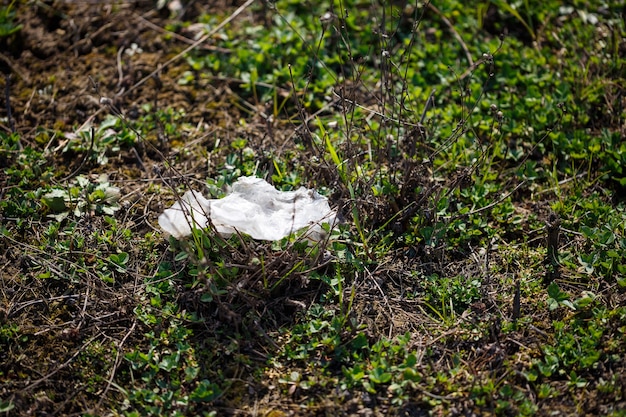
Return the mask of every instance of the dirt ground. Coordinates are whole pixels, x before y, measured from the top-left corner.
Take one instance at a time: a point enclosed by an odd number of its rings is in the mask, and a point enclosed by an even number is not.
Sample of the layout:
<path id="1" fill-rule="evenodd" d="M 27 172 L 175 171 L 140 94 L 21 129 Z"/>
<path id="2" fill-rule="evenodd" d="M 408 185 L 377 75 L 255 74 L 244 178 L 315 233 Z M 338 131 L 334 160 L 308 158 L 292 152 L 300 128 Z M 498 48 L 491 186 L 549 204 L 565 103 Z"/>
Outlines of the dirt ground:
<path id="1" fill-rule="evenodd" d="M 139 236 L 155 230 L 156 220 L 167 204 L 144 193 L 153 183 L 173 185 L 180 180 L 202 183 L 207 174 L 207 162 L 198 158 L 177 157 L 176 173 L 168 172 L 162 158 L 170 155 L 172 144 L 162 138 L 158 126 L 143 138 L 151 145 L 140 149 L 123 149 L 104 166 L 84 161 L 84 152 L 64 151 L 67 135 L 102 121 L 109 114 L 119 114 L 131 123 L 145 114 L 143 105 L 150 104 L 150 113 L 167 108 L 182 109 L 186 119 L 201 126 L 204 134 L 184 133 L 180 139 L 196 149 L 211 148 L 217 133 L 224 143 L 243 136 L 252 147 L 284 150 L 286 139 L 293 134 L 293 126 L 274 126 L 270 135 L 261 108 L 242 112 L 237 90 L 240 80 L 214 78 L 204 84 L 183 86 L 176 82 L 187 68 L 183 51 L 193 46 L 197 51 L 229 53 L 212 45 L 210 39 L 197 44 L 200 29 L 191 27 L 172 33 L 164 28 L 175 20 L 191 21 L 202 13 L 231 16 L 244 1 L 190 1 L 173 21 L 167 8 L 157 11 L 154 1 L 50 1 L 29 2 L 18 7 L 17 22 L 23 26 L 17 35 L 1 39 L 0 60 L 2 94 L 0 116 L 7 119 L 0 129 L 18 132 L 22 146 L 46 150 L 46 159 L 57 171 L 52 184 L 62 186 L 63 179 L 80 174 L 95 177 L 103 172 L 121 191 L 120 204 L 126 209 L 121 221 Z M 119 398 L 109 384 L 91 388 L 74 379 L 77 368 L 85 369 L 84 357 L 93 358 L 93 374 L 80 376 L 85 379 L 98 378 L 98 370 L 117 368 L 123 359 L 112 356 L 107 363 L 100 362 L 97 350 L 107 341 L 127 348 L 150 329 L 138 322 L 133 311 L 142 278 L 156 271 L 139 269 L 136 275 L 112 291 L 97 277 L 88 275 L 73 283 L 43 282 L 31 270 L 36 266 L 56 267 L 49 257 L 59 263 L 66 261 L 26 246 L 31 239 L 40 237 L 41 223 L 29 224 L 21 238 L 25 243 L 15 241 L 2 258 L 3 293 L 9 303 L 0 313 L 30 335 L 22 347 L 25 352 L 16 363 L 9 363 L 14 353 L 5 351 L 1 358 L 3 379 L 0 398 L 11 400 L 17 412 L 26 415 L 81 415 L 87 410 L 98 415 L 106 413 Z M 225 414 L 260 415 L 272 412 L 273 407 L 297 411 L 299 401 L 280 397 L 250 379 L 240 387 L 234 384 L 225 399 L 214 405 Z M 412 326 L 424 325 L 398 307 L 392 317 L 373 294 L 379 294 L 380 285 L 357 288 L 363 296 L 354 307 L 360 321 L 368 322 L 372 333 L 403 334 Z M 298 308 L 288 307 L 286 312 L 277 301 L 269 305 L 271 322 L 262 332 L 276 331 Z M 338 409 L 335 398 L 320 406 L 346 414 L 367 409 L 357 397 Z M 250 6 L 236 16 L 238 26 L 264 18 L 265 9 Z M 290 293 L 296 306 L 310 304 L 318 289 L 306 288 L 298 294 Z M 248 351 L 253 361 L 263 365 L 267 359 L 252 338 L 242 349 Z M 97 231 L 104 220 L 99 217 L 79 219 L 79 227 Z M 181 307 L 200 308 L 195 294 L 181 294 Z M 128 243 L 118 248 L 140 259 L 141 249 Z M 228 321 L 217 318 L 211 326 L 229 326 Z M 94 240 L 85 244 L 96 248 L 100 243 Z M 40 187 L 49 186 L 48 179 L 41 179 Z M 162 242 L 161 252 L 167 253 L 167 242 Z M 245 117 L 246 125 L 237 122 Z"/>
<path id="2" fill-rule="evenodd" d="M 54 181 L 80 174 L 94 176 L 104 172 L 122 191 L 121 204 L 128 210 L 121 221 L 139 235 L 155 230 L 156 218 L 164 209 L 164 203 L 145 196 L 144 191 L 154 183 L 179 180 L 179 173 L 170 175 L 164 167 L 163 156 L 169 153 L 171 144 L 161 138 L 158 127 L 144 138 L 153 145 L 139 150 L 126 149 L 104 166 L 91 163 L 83 164 L 83 154 L 62 151 L 67 142 L 60 134 L 71 134 L 85 126 L 97 125 L 107 114 L 119 112 L 131 122 L 144 115 L 142 105 L 150 104 L 152 112 L 167 108 L 179 109 L 205 132 L 219 132 L 223 142 L 242 135 L 258 145 L 264 136 L 257 128 L 266 124 L 252 112 L 247 114 L 248 127 L 238 125 L 240 110 L 235 106 L 237 81 L 214 79 L 204 85 L 181 86 L 177 83 L 180 73 L 187 68 L 183 52 L 191 47 L 210 54 L 216 50 L 209 40 L 193 45 L 202 30 L 192 27 L 173 33 L 165 30 L 166 24 L 182 20 L 191 21 L 201 13 L 212 13 L 227 18 L 245 2 L 219 1 L 189 1 L 173 21 L 168 9 L 157 10 L 155 1 L 70 1 L 55 0 L 30 2 L 18 6 L 17 23 L 23 25 L 18 34 L 0 40 L 0 60 L 2 96 L 0 103 L 1 130 L 19 133 L 21 146 L 47 150 L 48 161 L 58 171 Z M 23 350 L 30 353 L 9 364 L 10 352 L 1 353 L 3 380 L 0 397 L 11 400 L 20 415 L 82 415 L 87 409 L 98 415 L 109 412 L 115 393 L 100 390 L 96 393 L 74 380 L 73 367 L 77 357 L 102 342 L 113 341 L 121 346 L 133 344 L 133 337 L 148 330 L 138 323 L 132 310 L 142 274 L 151 274 L 155 271 L 138 271 L 137 276 L 113 292 L 87 275 L 82 282 L 67 286 L 40 282 L 28 271 L 51 255 L 34 252 L 15 242 L 2 257 L 3 294 L 8 304 L 0 310 L 2 323 L 8 318 L 32 335 Z M 206 178 L 206 160 L 180 158 L 178 168 L 188 182 Z M 215 137 L 207 134 L 193 137 L 193 146 L 211 148 Z M 30 224 L 22 237 L 24 243 L 39 235 L 40 224 Z M 97 218 L 80 220 L 80 226 L 95 231 L 103 219 Z M 237 17 L 240 25 L 255 18 L 253 8 L 246 8 Z M 95 371 L 120 364 L 120 357 L 112 357 L 110 363 L 89 364 Z M 74 305 L 70 293 L 85 294 L 85 305 Z M 120 249 L 141 257 L 140 249 L 129 245 Z M 74 321 L 79 310 L 83 319 Z M 0 178 L 4 195 L 5 178 Z M 181 141 L 192 135 L 183 134 Z M 165 241 L 161 250 L 167 252 Z M 90 242 L 95 248 L 99 242 Z"/>
<path id="3" fill-rule="evenodd" d="M 161 139 L 158 127 L 144 138 L 153 145 L 137 152 L 127 148 L 103 166 L 91 163 L 83 165 L 83 154 L 62 151 L 68 140 L 59 134 L 71 134 L 85 126 L 96 125 L 108 114 L 119 112 L 131 122 L 145 114 L 142 105 L 150 103 L 152 112 L 168 107 L 183 110 L 187 119 L 202 125 L 202 131 L 211 133 L 182 139 L 191 139 L 190 146 L 211 148 L 216 131 L 225 142 L 244 136 L 252 146 L 284 149 L 286 140 L 293 132 L 293 126 L 275 129 L 270 134 L 261 110 L 242 113 L 236 91 L 239 80 L 213 79 L 203 85 L 182 86 L 176 82 L 186 68 L 183 52 L 192 46 L 201 52 L 212 53 L 216 51 L 210 40 L 194 43 L 199 34 L 193 27 L 173 33 L 164 29 L 171 21 L 169 9 L 157 10 L 153 1 L 127 1 L 115 2 L 54 0 L 33 2 L 19 6 L 17 19 L 22 28 L 17 35 L 3 39 L 0 48 L 0 67 L 4 76 L 0 82 L 10 98 L 8 104 L 3 94 L 0 116 L 8 119 L 0 129 L 19 132 L 21 146 L 47 150 L 46 156 L 57 171 L 54 181 L 80 174 L 94 176 L 104 172 L 122 191 L 121 204 L 128 209 L 122 220 L 139 236 L 152 231 L 165 204 L 143 193 L 151 184 L 177 180 L 180 173 L 188 180 L 202 182 L 206 175 L 206 160 L 178 158 L 177 173 L 168 176 L 162 158 L 169 153 L 171 144 Z M 115 396 L 114 390 L 91 392 L 89 388 L 75 385 L 72 363 L 104 339 L 114 341 L 120 346 L 132 345 L 134 336 L 149 331 L 138 323 L 132 309 L 143 274 L 151 274 L 155 271 L 138 271 L 136 279 L 111 292 L 97 277 L 67 286 L 37 280 L 28 270 L 41 262 L 37 253 L 16 243 L 5 255 L 3 269 L 4 288 L 11 287 L 9 318 L 33 333 L 24 349 L 30 354 L 9 365 L 5 351 L 3 370 L 7 382 L 0 389 L 0 397 L 12 399 L 16 411 L 32 415 L 78 415 L 88 409 L 97 414 L 105 411 Z M 354 307 L 357 320 L 368 325 L 370 334 L 399 335 L 411 329 L 430 325 L 421 318 L 406 312 L 405 306 L 379 302 L 378 297 L 384 289 L 392 299 L 399 293 L 394 283 L 406 266 L 391 261 L 377 279 L 354 289 L 361 294 Z M 278 398 L 264 386 L 252 387 L 244 384 L 241 389 L 257 391 L 244 402 L 235 385 L 229 396 L 235 398 L 221 403 L 222 411 L 230 415 L 237 410 L 270 410 L 282 403 L 285 410 L 297 410 L 297 404 L 286 398 Z M 226 18 L 236 11 L 243 1 L 190 1 L 178 17 L 190 22 L 201 13 L 216 13 Z M 375 399 L 369 407 L 360 398 L 353 398 L 338 409 L 334 398 L 327 398 L 325 406 L 337 413 L 373 413 Z M 280 323 L 293 318 L 294 308 L 284 312 L 274 302 L 269 315 L 276 318 L 266 331 L 277 330 Z M 246 21 L 264 19 L 263 8 L 247 8 L 236 17 L 238 25 L 245 26 Z M 310 304 L 318 289 L 308 288 L 298 295 L 290 294 L 297 305 Z M 96 217 L 79 221 L 81 226 L 96 231 L 103 219 Z M 110 363 L 94 363 L 95 369 L 119 366 L 121 358 L 115 356 Z M 197 301 L 182 295 L 180 305 L 198 308 Z M 84 294 L 85 305 L 76 305 L 68 294 Z M 130 246 L 118 248 L 140 258 L 140 249 Z M 260 349 L 251 341 L 246 349 L 252 353 Z M 39 235 L 36 224 L 24 233 Z M 74 323 L 78 312 L 89 319 Z M 257 362 L 262 363 L 267 359 L 255 353 Z M 245 126 L 236 122 L 242 117 L 247 118 Z M 390 288 L 380 288 L 388 277 Z"/>
<path id="4" fill-rule="evenodd" d="M 258 108 L 243 114 L 236 91 L 238 81 L 215 78 L 202 85 L 181 85 L 176 81 L 186 68 L 183 52 L 201 35 L 193 26 L 173 33 L 165 29 L 172 21 L 169 9 L 156 10 L 155 1 L 125 1 L 117 2 L 45 0 L 19 6 L 18 21 L 23 26 L 19 34 L 0 40 L 0 60 L 2 96 L 0 108 L 0 130 L 18 132 L 23 146 L 48 149 L 50 161 L 64 178 L 84 169 L 81 154 L 61 151 L 67 142 L 57 132 L 69 133 L 89 124 L 97 125 L 107 114 L 118 110 L 131 121 L 144 114 L 143 104 L 151 104 L 151 111 L 168 107 L 183 110 L 187 119 L 202 125 L 203 135 L 182 137 L 193 141 L 189 146 L 211 148 L 216 131 L 224 141 L 245 136 L 251 146 L 281 148 L 293 131 L 290 127 L 267 134 L 267 124 Z M 114 402 L 114 392 L 91 391 L 86 387 L 76 388 L 71 378 L 72 360 L 94 340 L 110 340 L 122 345 L 133 343 L 133 335 L 145 332 L 132 310 L 138 282 L 127 282 L 114 294 L 95 277 L 85 289 L 90 319 L 79 331 L 59 324 L 72 321 L 73 313 L 85 308 L 64 302 L 68 294 L 79 290 L 58 287 L 34 278 L 21 284 L 23 296 L 12 301 L 22 307 L 12 313 L 23 328 L 46 329 L 31 339 L 28 351 L 34 353 L 17 364 L 3 364 L 4 379 L 12 381 L 0 387 L 0 398 L 12 397 L 18 410 L 29 415 L 79 415 L 87 408 L 97 414 L 109 410 L 98 397 Z M 153 182 L 176 181 L 176 176 L 166 172 L 162 159 L 170 150 L 170 144 L 162 139 L 158 127 L 145 138 L 155 147 L 124 150 L 105 166 L 89 166 L 89 175 L 105 174 L 122 189 L 122 205 L 129 208 L 123 220 L 138 236 L 153 231 L 157 215 L 163 211 L 165 203 L 143 193 Z M 360 293 L 354 309 L 357 320 L 366 324 L 370 332 L 392 336 L 432 325 L 410 305 L 411 301 L 393 301 L 402 289 L 397 280 L 412 267 L 411 255 L 400 251 L 378 271 L 373 271 L 371 280 L 356 289 Z M 497 336 L 465 346 L 480 369 L 489 370 L 493 363 L 520 352 L 520 346 L 532 344 L 542 336 L 542 328 L 522 341 L 513 336 L 499 344 L 495 343 Z M 274 416 L 292 415 L 284 413 L 271 414 L 272 406 L 284 400 L 262 386 L 253 387 L 243 384 L 228 394 L 235 400 L 221 404 L 224 414 L 232 414 L 236 406 L 249 411 L 259 407 Z M 178 20 L 194 21 L 194 17 L 211 11 L 227 18 L 243 1 L 188 1 Z M 36 253 L 25 254 L 17 245 L 2 258 L 4 277 L 19 276 L 35 262 Z M 352 398 L 340 409 L 334 409 L 330 397 L 326 415 L 376 415 L 385 413 L 384 409 L 375 410 L 375 399 Z M 202 182 L 206 175 L 206 161 L 180 158 L 177 168 L 190 181 Z M 477 302 L 468 312 L 467 320 L 476 320 L 479 315 L 487 326 L 499 327 L 499 319 L 491 307 Z M 479 273 L 485 259 L 448 265 L 452 275 L 456 272 Z M 264 18 L 265 10 L 255 7 L 243 10 L 236 18 L 239 24 Z M 458 348 L 439 343 L 433 350 L 433 361 L 444 361 L 445 353 Z M 209 54 L 217 50 L 210 38 L 194 47 Z M 44 293 L 60 303 L 42 306 L 36 295 Z M 307 289 L 296 303 L 309 302 L 316 293 L 316 289 Z M 119 250 L 138 255 L 142 249 L 129 244 Z M 93 363 L 94 367 L 110 367 L 121 360 L 112 356 L 110 364 Z M 44 389 L 53 387 L 59 398 L 48 398 Z M 406 415 L 419 415 L 422 411 L 408 407 L 402 412 Z M 545 312 L 537 312 L 537 322 L 550 321 Z M 277 325 L 288 312 L 274 311 Z M 137 271 L 137 280 L 154 271 Z M 266 358 L 257 352 L 253 359 L 261 363 Z M 296 410 L 295 399 L 283 408 Z M 97 228 L 100 220 L 94 218 L 90 228 Z M 183 298 L 180 305 L 197 303 Z M 6 320 L 6 311 L 0 311 L 0 320 Z M 387 294 L 383 303 L 379 296 L 383 290 Z M 250 342 L 249 352 L 258 348 Z M 236 122 L 246 117 L 246 125 Z M 59 358 L 57 363 L 49 363 L 52 358 Z M 529 315 L 533 306 L 525 306 Z"/>
<path id="5" fill-rule="evenodd" d="M 154 1 L 55 1 L 28 2 L 19 8 L 17 19 L 22 28 L 16 35 L 2 39 L 0 46 L 0 68 L 3 74 L 3 91 L 0 115 L 6 119 L 10 108 L 12 119 L 0 128 L 19 133 L 22 147 L 29 145 L 38 149 L 45 149 L 47 156 L 58 171 L 58 178 L 68 178 L 87 171 L 93 176 L 103 172 L 122 189 L 122 196 L 134 204 L 151 181 L 167 180 L 163 160 L 175 146 L 199 131 L 210 133 L 194 136 L 190 146 L 212 148 L 217 132 L 225 143 L 239 136 L 245 137 L 254 145 L 261 145 L 265 122 L 254 110 L 245 114 L 249 127 L 242 127 L 236 122 L 242 117 L 236 92 L 238 80 L 212 79 L 203 83 L 184 86 L 176 82 L 186 69 L 185 52 L 193 49 L 209 54 L 215 52 L 230 53 L 211 45 L 211 38 L 194 42 L 204 34 L 199 27 L 182 28 L 176 33 L 165 30 L 166 24 L 194 20 L 194 16 L 215 10 L 215 14 L 227 19 L 243 2 L 217 1 L 200 2 L 191 0 L 173 19 L 167 7 L 157 9 Z M 159 123 L 143 138 L 150 146 L 138 145 L 137 149 L 122 149 L 120 155 L 101 167 L 96 164 L 84 166 L 83 153 L 64 150 L 68 140 L 62 137 L 95 126 L 108 115 L 113 114 L 124 118 L 131 124 L 140 117 L 167 109 L 174 109 L 185 114 L 186 120 L 197 125 L 196 132 L 182 132 L 173 144 L 168 141 Z M 177 168 L 192 180 L 206 177 L 206 162 L 193 157 L 186 161 L 181 157 L 181 163 Z M 235 16 L 239 24 L 258 18 L 248 6 Z M 148 216 L 139 221 L 135 229 L 139 232 L 151 230 L 156 218 Z M 157 202 L 145 202 L 152 205 L 147 213 L 159 213 L 164 208 Z"/>
<path id="6" fill-rule="evenodd" d="M 9 45 L 2 45 L 2 71 L 14 73 L 10 88 L 12 108 L 17 130 L 27 137 L 38 127 L 64 131 L 85 123 L 103 111 L 100 99 L 107 96 L 114 104 L 132 117 L 132 110 L 147 102 L 165 103 L 168 107 L 179 107 L 192 114 L 204 104 L 216 98 L 219 84 L 208 91 L 181 87 L 175 82 L 181 70 L 176 66 L 185 60 L 177 54 L 193 43 L 193 39 L 183 37 L 197 34 L 190 32 L 172 35 L 163 28 L 168 20 L 168 9 L 159 12 L 152 1 L 118 2 L 82 2 L 57 1 L 53 2 L 39 2 L 32 6 L 20 8 L 18 20 L 24 26 L 17 36 L 4 41 Z M 201 6 L 221 10 L 230 10 L 219 2 L 210 2 Z M 211 45 L 201 44 L 197 49 L 211 51 Z M 193 14 L 193 6 L 188 7 L 186 18 Z M 160 69 L 169 60 L 173 60 L 167 67 Z M 133 53 L 136 47 L 141 49 L 140 53 Z"/>

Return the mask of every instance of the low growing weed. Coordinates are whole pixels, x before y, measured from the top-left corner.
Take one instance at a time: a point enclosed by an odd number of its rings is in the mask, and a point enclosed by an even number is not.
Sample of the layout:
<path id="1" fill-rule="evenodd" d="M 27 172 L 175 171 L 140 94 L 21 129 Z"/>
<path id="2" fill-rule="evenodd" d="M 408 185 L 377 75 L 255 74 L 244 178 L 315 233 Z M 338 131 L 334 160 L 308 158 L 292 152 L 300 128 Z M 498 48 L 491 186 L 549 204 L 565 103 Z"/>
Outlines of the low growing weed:
<path id="1" fill-rule="evenodd" d="M 129 111 L 94 119 L 93 125 L 69 135 L 42 127 L 32 137 L 0 131 L 2 295 L 8 307 L 0 309 L 0 342 L 11 359 L 2 363 L 0 378 L 16 396 L 0 400 L 0 411 L 33 409 L 41 413 L 82 413 L 79 404 L 103 393 L 93 412 L 135 415 L 216 415 L 228 412 L 277 414 L 288 413 L 398 413 L 534 415 L 545 409 L 593 414 L 618 413 L 623 403 L 625 254 L 621 133 L 622 95 L 620 5 L 597 1 L 590 5 L 476 0 L 470 5 L 453 0 L 438 3 L 298 2 L 244 3 L 229 25 L 207 38 L 204 46 L 185 54 L 186 62 L 153 75 L 156 81 L 174 78 L 188 108 L 161 107 L 138 94 Z M 335 204 L 342 222 L 319 243 L 306 242 L 299 232 L 275 242 L 260 242 L 243 235 L 219 236 L 209 227 L 179 241 L 160 237 L 155 218 L 184 189 L 197 189 L 219 199 L 242 174 L 264 177 L 279 189 L 316 188 Z M 224 10 L 203 11 L 191 2 L 185 10 L 194 21 L 167 21 L 163 43 L 152 47 L 158 51 L 202 28 L 211 31 L 225 17 Z M 80 400 L 55 403 L 55 383 L 79 380 L 83 383 Z M 550 265 L 545 265 L 547 224 L 552 217 L 560 219 Z M 208 102 L 195 101 L 205 89 L 216 93 Z M 548 268 L 556 271 L 552 280 L 544 280 Z"/>

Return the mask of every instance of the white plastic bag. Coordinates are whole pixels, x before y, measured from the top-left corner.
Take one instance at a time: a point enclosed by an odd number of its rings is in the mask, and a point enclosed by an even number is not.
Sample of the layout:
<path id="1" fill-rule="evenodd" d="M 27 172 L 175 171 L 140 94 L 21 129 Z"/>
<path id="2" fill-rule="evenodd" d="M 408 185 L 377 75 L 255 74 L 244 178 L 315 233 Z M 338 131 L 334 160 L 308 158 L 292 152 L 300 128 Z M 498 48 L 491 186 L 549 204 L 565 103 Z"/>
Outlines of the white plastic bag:
<path id="1" fill-rule="evenodd" d="M 209 218 L 218 233 L 225 237 L 237 232 L 248 235 L 257 240 L 279 240 L 292 233 L 304 228 L 308 228 L 305 237 L 316 242 L 324 238 L 325 233 L 321 226 L 324 222 L 334 226 L 336 221 L 336 212 L 330 209 L 327 199 L 316 192 L 302 187 L 295 191 L 284 192 L 278 190 L 262 179 L 254 177 L 241 177 L 233 185 L 230 193 L 222 199 L 206 199 L 197 191 L 187 191 L 178 202 L 159 216 L 158 223 L 163 230 L 178 239 L 190 235 L 192 228 L 205 228 L 209 226 Z"/>

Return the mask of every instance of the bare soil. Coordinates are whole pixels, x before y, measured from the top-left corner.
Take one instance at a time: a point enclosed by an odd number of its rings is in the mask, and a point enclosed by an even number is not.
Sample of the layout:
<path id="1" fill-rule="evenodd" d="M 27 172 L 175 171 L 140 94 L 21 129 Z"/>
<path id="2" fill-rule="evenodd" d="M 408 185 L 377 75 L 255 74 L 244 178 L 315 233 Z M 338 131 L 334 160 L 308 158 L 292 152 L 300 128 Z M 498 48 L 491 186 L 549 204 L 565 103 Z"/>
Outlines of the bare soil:
<path id="1" fill-rule="evenodd" d="M 180 157 L 176 173 L 167 170 L 162 160 L 170 154 L 172 146 L 188 140 L 194 149 L 211 149 L 217 131 L 224 142 L 243 136 L 259 147 L 264 136 L 257 128 L 262 120 L 252 112 L 245 115 L 249 122 L 248 128 L 236 123 L 242 116 L 232 80 L 212 80 L 210 84 L 182 86 L 177 83 L 180 73 L 187 68 L 182 52 L 193 44 L 198 33 L 192 28 L 173 33 L 165 29 L 168 23 L 190 20 L 202 12 L 228 17 L 241 3 L 227 1 L 189 2 L 178 19 L 171 19 L 169 9 L 157 10 L 153 1 L 54 1 L 35 1 L 19 5 L 17 19 L 22 28 L 16 35 L 2 39 L 0 46 L 0 67 L 3 75 L 0 117 L 7 118 L 10 110 L 12 118 L 0 128 L 19 133 L 21 146 L 47 150 L 48 163 L 56 170 L 54 182 L 80 174 L 94 178 L 103 173 L 122 191 L 120 223 L 140 236 L 155 230 L 156 218 L 171 201 L 159 201 L 144 191 L 154 183 L 174 185 L 181 181 L 202 182 L 206 175 L 207 160 Z M 0 352 L 0 397 L 14 403 L 13 415 L 81 415 L 87 411 L 101 416 L 120 405 L 123 399 L 109 383 L 114 377 L 110 370 L 124 366 L 123 355 L 127 348 L 141 343 L 142 335 L 150 329 L 137 322 L 133 309 L 137 302 L 144 277 L 155 275 L 141 259 L 153 252 L 141 246 L 140 238 L 117 247 L 133 256 L 135 274 L 119 277 L 114 288 L 104 285 L 99 277 L 89 272 L 68 281 L 41 281 L 33 271 L 52 270 L 87 254 L 71 252 L 58 256 L 57 251 L 43 252 L 27 244 L 40 240 L 44 224 L 32 220 L 11 243 L 4 241 L 1 270 L 3 303 L 0 309 L 0 322 L 14 324 L 26 338 L 20 342 L 16 336 L 14 350 Z M 200 135 L 185 131 L 174 145 L 167 140 L 158 126 L 143 138 L 149 146 L 124 149 L 104 166 L 86 160 L 83 152 L 62 151 L 67 141 L 64 136 L 88 126 L 96 126 L 109 113 L 119 114 L 131 123 L 144 114 L 143 104 L 150 104 L 150 113 L 167 108 L 179 109 L 210 134 Z M 91 232 L 104 227 L 102 218 L 87 216 L 79 220 L 79 227 L 84 228 L 88 247 L 95 252 L 104 245 Z M 180 305 L 194 308 L 198 297 L 182 294 Z M 216 51 L 209 39 L 194 48 L 209 53 Z M 248 8 L 238 18 L 242 22 L 256 17 Z M 19 156 L 0 161 L 3 169 Z M 167 243 L 162 241 L 160 251 L 167 257 Z M 7 179 L 0 175 L 3 196 Z M 95 265 L 95 257 L 87 255 L 87 262 Z"/>
<path id="2" fill-rule="evenodd" d="M 104 172 L 123 192 L 120 224 L 140 237 L 155 230 L 156 218 L 172 200 L 164 201 L 145 191 L 154 183 L 182 181 L 202 183 L 211 161 L 179 156 L 176 172 L 168 171 L 162 161 L 173 149 L 157 127 L 145 137 L 150 147 L 125 149 L 105 166 L 84 163 L 82 153 L 61 152 L 66 142 L 60 133 L 69 133 L 89 124 L 96 125 L 107 114 L 118 110 L 131 122 L 143 114 L 143 104 L 151 104 L 151 111 L 167 108 L 183 109 L 187 119 L 202 125 L 202 136 L 189 131 L 179 139 L 195 149 L 212 149 L 217 134 L 225 142 L 244 136 L 253 147 L 282 150 L 293 133 L 293 125 L 268 126 L 260 108 L 244 112 L 237 91 L 238 80 L 214 79 L 203 85 L 181 85 L 176 81 L 187 68 L 180 53 L 194 43 L 194 28 L 170 32 L 165 28 L 173 21 L 167 9 L 157 10 L 153 1 L 104 2 L 47 0 L 20 5 L 18 18 L 22 31 L 0 43 L 0 64 L 9 101 L 2 94 L 0 117 L 5 118 L 10 107 L 13 121 L 0 125 L 5 131 L 15 130 L 21 137 L 22 146 L 48 150 L 49 163 L 59 172 L 56 181 L 78 173 L 95 176 Z M 109 383 L 115 375 L 98 371 L 122 368 L 124 349 L 141 342 L 143 334 L 151 330 L 138 321 L 133 310 L 141 294 L 143 278 L 156 274 L 139 261 L 127 267 L 136 272 L 117 281 L 113 289 L 88 272 L 72 281 L 40 280 L 32 270 L 53 269 L 84 254 L 68 252 L 62 258 L 28 246 L 29 241 L 42 241 L 41 222 L 27 222 L 13 240 L 0 246 L 6 252 L 0 256 L 1 296 L 0 323 L 14 323 L 29 338 L 19 344 L 20 355 L 12 351 L 0 351 L 0 398 L 14 402 L 16 415 L 80 415 L 87 412 L 102 416 L 125 398 Z M 267 374 L 262 382 L 256 377 L 266 362 L 267 337 L 279 338 L 278 329 L 318 295 L 319 288 L 304 282 L 290 284 L 275 300 L 243 305 L 239 311 L 222 310 L 198 329 L 197 350 L 204 330 L 213 337 L 247 316 L 246 308 L 254 310 L 267 321 L 244 323 L 251 337 L 238 347 L 250 358 L 249 368 L 225 370 L 236 382 L 214 406 L 223 414 L 287 416 L 299 414 L 299 405 L 316 396 L 315 392 L 295 391 L 290 398 L 275 391 L 279 376 Z M 401 294 L 412 284 L 411 271 L 433 268 L 451 274 L 480 275 L 486 259 L 446 261 L 437 254 L 412 253 L 406 248 L 396 248 L 355 290 L 359 293 L 353 307 L 356 321 L 367 325 L 369 336 L 396 336 L 411 331 L 421 334 L 437 325 Z M 484 288 L 486 295 L 506 290 L 511 309 L 503 312 L 493 303 L 475 303 L 463 319 L 468 323 L 480 323 L 489 330 L 472 341 L 456 342 L 452 334 L 439 334 L 420 343 L 431 352 L 433 366 L 443 366 L 456 353 L 464 351 L 476 374 L 502 372 L 501 362 L 512 359 L 527 362 L 540 355 L 537 347 L 546 335 L 540 326 L 558 318 L 536 310 L 532 300 L 521 301 L 526 315 L 535 314 L 536 331 L 500 337 L 500 317 L 511 315 L 515 289 L 490 288 L 488 282 Z M 336 391 L 336 397 L 317 398 L 320 415 L 425 415 L 418 401 L 394 410 L 387 398 L 351 397 L 350 393 Z M 189 1 L 182 18 L 189 21 L 201 13 L 229 16 L 243 1 Z M 119 248 L 136 261 L 155 252 L 137 240 L 121 241 Z M 181 289 L 180 308 L 201 311 L 198 294 Z M 595 394 L 584 402 L 585 413 L 603 413 L 603 399 Z M 237 17 L 239 24 L 265 18 L 259 8 L 248 8 Z M 80 227 L 98 231 L 103 218 L 82 217 Z M 472 404 L 460 403 L 449 412 L 471 416 Z M 552 407 L 563 416 L 574 412 L 576 405 L 563 403 Z M 532 391 L 520 375 L 500 375 L 523 388 Z M 209 39 L 196 48 L 209 54 L 217 50 Z M 624 360 L 611 372 L 623 380 L 626 370 Z M 92 233 L 85 247 L 104 245 Z M 169 256 L 167 241 L 159 242 L 163 257 Z M 276 259 L 276 265 L 289 265 L 286 259 Z M 114 352 L 103 361 L 102 351 Z M 135 44 L 142 51 L 131 55 Z M 435 401 L 438 393 L 425 393 Z M 455 331 L 463 335 L 462 325 Z"/>

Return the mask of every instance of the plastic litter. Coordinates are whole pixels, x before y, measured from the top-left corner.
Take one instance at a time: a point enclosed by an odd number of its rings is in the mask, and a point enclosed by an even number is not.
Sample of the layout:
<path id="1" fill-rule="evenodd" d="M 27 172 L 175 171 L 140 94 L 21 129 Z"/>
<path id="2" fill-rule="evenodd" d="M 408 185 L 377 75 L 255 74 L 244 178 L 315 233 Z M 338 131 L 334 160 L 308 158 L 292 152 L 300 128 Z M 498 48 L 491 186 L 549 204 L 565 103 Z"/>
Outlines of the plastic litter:
<path id="1" fill-rule="evenodd" d="M 190 235 L 193 227 L 203 229 L 209 226 L 209 219 L 217 232 L 225 238 L 237 232 L 248 235 L 257 240 L 279 240 L 294 232 L 308 228 L 303 237 L 313 241 L 321 241 L 326 233 L 321 225 L 327 223 L 334 227 L 336 220 L 336 212 L 330 208 L 328 200 L 315 191 L 302 187 L 295 191 L 282 192 L 276 189 L 264 180 L 256 177 L 240 177 L 232 186 L 230 193 L 222 199 L 206 199 L 198 191 L 188 191 L 170 208 L 164 211 L 158 218 L 158 223 L 163 230 L 177 239 Z"/>

